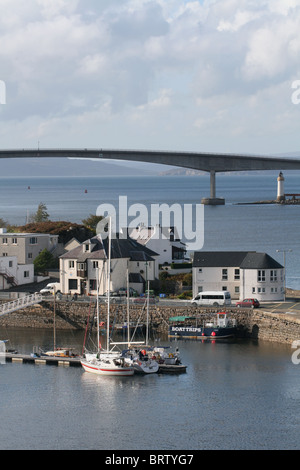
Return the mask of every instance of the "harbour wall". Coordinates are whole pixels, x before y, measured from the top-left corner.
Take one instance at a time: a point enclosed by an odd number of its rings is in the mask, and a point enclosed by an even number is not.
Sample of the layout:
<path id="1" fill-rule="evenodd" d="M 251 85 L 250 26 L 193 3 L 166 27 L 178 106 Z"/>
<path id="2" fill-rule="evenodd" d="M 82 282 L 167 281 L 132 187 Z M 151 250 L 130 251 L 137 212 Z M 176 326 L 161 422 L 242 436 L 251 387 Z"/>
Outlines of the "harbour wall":
<path id="1" fill-rule="evenodd" d="M 241 309 L 233 308 L 226 311 L 236 320 L 238 328 L 238 336 L 280 343 L 291 344 L 296 340 L 300 340 L 300 319 L 282 314 L 275 314 L 259 309 Z M 16 312 L 0 317 L 0 328 L 22 328 L 53 328 L 54 320 L 54 301 L 45 301 L 41 303 Z M 96 316 L 95 303 L 81 302 L 56 302 L 55 326 L 57 330 L 76 329 L 86 329 L 86 325 L 91 323 Z M 199 326 L 210 319 L 218 310 L 211 308 L 182 307 L 167 305 L 150 305 L 149 312 L 150 323 L 157 329 L 158 333 L 168 333 L 169 318 L 182 315 L 195 316 L 200 316 L 197 321 Z M 111 323 L 121 323 L 127 320 L 127 308 L 125 304 L 119 305 L 111 304 Z M 130 305 L 130 321 L 146 322 L 147 312 L 141 305 Z M 106 321 L 107 304 L 100 304 L 100 321 Z M 190 322 L 195 324 L 196 320 Z"/>

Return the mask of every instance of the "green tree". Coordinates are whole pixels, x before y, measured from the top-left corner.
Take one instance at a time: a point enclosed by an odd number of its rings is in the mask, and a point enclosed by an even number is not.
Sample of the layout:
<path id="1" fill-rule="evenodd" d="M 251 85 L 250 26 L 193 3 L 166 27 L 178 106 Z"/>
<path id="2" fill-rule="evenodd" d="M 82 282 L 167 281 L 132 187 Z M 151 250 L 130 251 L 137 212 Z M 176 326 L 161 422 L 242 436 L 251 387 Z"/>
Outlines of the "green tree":
<path id="1" fill-rule="evenodd" d="M 86 219 L 82 220 L 83 225 L 93 230 L 94 231 L 96 231 L 97 225 L 103 218 L 103 216 L 99 216 L 91 214 Z"/>
<path id="2" fill-rule="evenodd" d="M 40 273 L 44 274 L 50 269 L 56 267 L 56 260 L 50 252 L 46 249 L 43 249 L 35 259 L 34 262 L 34 270 L 36 274 Z"/>
<path id="3" fill-rule="evenodd" d="M 39 222 L 43 222 L 49 220 L 49 215 L 47 211 L 47 208 L 45 204 L 41 202 L 38 207 L 37 212 L 33 215 L 33 219 L 32 221 L 37 223 Z"/>

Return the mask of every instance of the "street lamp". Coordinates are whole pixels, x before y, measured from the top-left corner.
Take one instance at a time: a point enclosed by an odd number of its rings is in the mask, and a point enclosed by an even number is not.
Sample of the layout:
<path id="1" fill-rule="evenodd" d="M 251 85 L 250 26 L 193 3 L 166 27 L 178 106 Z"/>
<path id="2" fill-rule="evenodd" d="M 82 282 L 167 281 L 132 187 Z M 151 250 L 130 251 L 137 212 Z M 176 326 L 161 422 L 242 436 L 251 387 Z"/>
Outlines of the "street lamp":
<path id="1" fill-rule="evenodd" d="M 276 252 L 281 252 L 283 253 L 284 265 L 284 302 L 286 299 L 286 253 L 292 252 L 292 250 L 290 249 L 286 250 L 276 250 Z"/>

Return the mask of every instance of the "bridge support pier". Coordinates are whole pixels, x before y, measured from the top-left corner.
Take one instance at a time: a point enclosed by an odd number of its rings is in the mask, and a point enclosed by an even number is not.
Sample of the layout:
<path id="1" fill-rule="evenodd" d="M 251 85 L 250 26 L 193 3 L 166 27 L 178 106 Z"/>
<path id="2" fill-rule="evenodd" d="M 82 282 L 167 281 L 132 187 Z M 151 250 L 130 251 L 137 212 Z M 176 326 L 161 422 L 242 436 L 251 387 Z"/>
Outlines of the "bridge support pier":
<path id="1" fill-rule="evenodd" d="M 203 198 L 201 201 L 202 204 L 207 205 L 225 205 L 225 199 L 216 197 L 216 174 L 215 170 L 211 170 L 210 173 L 210 197 L 208 198 Z"/>

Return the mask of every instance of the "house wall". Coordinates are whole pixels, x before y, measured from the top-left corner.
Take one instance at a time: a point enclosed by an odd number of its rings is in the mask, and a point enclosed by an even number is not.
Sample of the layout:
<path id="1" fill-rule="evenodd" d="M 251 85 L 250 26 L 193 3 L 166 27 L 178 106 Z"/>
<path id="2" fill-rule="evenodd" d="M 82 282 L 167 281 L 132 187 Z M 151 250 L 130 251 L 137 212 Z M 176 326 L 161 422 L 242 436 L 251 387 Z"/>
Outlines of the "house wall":
<path id="1" fill-rule="evenodd" d="M 83 281 L 85 284 L 86 294 L 96 295 L 96 289 L 92 289 L 90 286 L 90 280 L 96 280 L 97 273 L 95 261 L 98 263 L 99 275 L 99 295 L 103 295 L 108 291 L 107 280 L 107 263 L 102 260 L 96 260 L 88 259 L 86 263 L 87 267 L 87 279 L 77 277 L 78 269 L 77 260 L 64 259 L 60 259 L 60 273 L 61 291 L 65 294 L 72 293 L 83 294 Z M 146 280 L 146 266 L 145 262 L 128 262 L 129 260 L 125 258 L 120 259 L 111 259 L 111 283 L 110 290 L 116 293 L 119 289 L 127 286 L 127 266 L 128 264 L 129 273 L 140 273 L 143 271 L 142 275 Z M 155 280 L 155 262 L 153 261 L 148 262 L 147 273 L 149 280 Z M 69 289 L 69 279 L 77 281 L 77 285 L 76 289 Z M 135 288 L 131 283 L 129 286 Z"/>
<path id="2" fill-rule="evenodd" d="M 58 240 L 58 236 L 54 236 L 45 234 L 29 234 L 7 233 L 0 233 L 0 256 L 4 256 L 8 257 L 12 256 L 16 256 L 18 260 L 18 264 L 32 264 L 34 260 L 43 249 L 46 249 L 52 252 L 57 246 Z"/>
<path id="3" fill-rule="evenodd" d="M 18 265 L 18 261 L 16 256 L 6 256 L 4 257 L 0 257 L 0 290 L 8 289 L 12 287 L 12 284 L 8 282 L 4 275 L 5 274 L 14 278 L 18 285 L 22 285 L 32 283 L 34 282 L 34 264 Z"/>
<path id="4" fill-rule="evenodd" d="M 254 269 L 244 270 L 237 267 L 234 268 L 218 267 L 211 268 L 207 267 L 201 268 L 197 267 L 193 267 L 193 296 L 197 295 L 201 287 L 203 291 L 214 290 L 212 291 L 229 290 L 232 300 L 241 300 L 248 297 L 252 298 L 256 298 L 260 301 L 280 301 L 284 299 L 284 292 L 283 269 L 271 270 L 263 270 L 265 273 L 264 280 L 259 281 L 258 270 Z M 223 269 L 227 269 L 227 281 L 223 276 Z M 273 275 L 276 270 L 276 276 Z M 239 269 L 239 280 L 238 277 L 238 271 Z"/>
<path id="5" fill-rule="evenodd" d="M 197 295 L 199 290 L 206 291 L 213 290 L 211 291 L 216 291 L 229 290 L 232 299 L 240 299 L 240 280 L 235 278 L 237 275 L 236 270 L 240 270 L 238 267 L 234 268 L 210 267 L 199 268 L 194 267 L 192 271 L 193 273 L 193 296 Z M 224 271 L 223 273 L 223 269 L 227 269 L 227 280 Z"/>
<path id="6" fill-rule="evenodd" d="M 241 287 L 241 298 L 256 298 L 260 301 L 279 301 L 284 300 L 284 288 L 283 269 L 271 270 L 263 270 L 265 273 L 264 278 L 265 280 L 260 281 L 257 279 L 262 279 L 261 272 L 259 277 L 258 270 L 254 269 L 249 270 L 241 270 L 243 271 Z M 276 278 L 274 275 L 274 271 L 276 271 Z"/>

